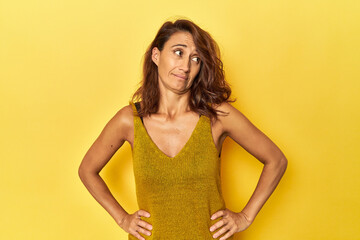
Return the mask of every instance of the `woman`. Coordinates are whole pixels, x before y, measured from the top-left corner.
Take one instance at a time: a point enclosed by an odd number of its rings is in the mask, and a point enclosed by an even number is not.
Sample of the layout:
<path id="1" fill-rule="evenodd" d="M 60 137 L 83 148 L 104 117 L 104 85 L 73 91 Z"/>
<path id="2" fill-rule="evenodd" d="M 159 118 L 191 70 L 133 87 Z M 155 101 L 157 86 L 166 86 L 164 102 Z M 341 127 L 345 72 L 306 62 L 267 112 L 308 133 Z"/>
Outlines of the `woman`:
<path id="1" fill-rule="evenodd" d="M 168 21 L 163 24 L 145 55 L 142 85 L 135 93 L 128 105 L 119 110 L 106 126 L 86 154 L 79 168 L 79 175 L 82 181 L 91 194 L 109 213 L 123 230 L 129 233 L 128 239 L 169 239 L 173 240 L 184 239 L 233 239 L 233 234 L 249 227 L 262 207 L 276 187 L 286 169 L 287 161 L 280 149 L 264 134 L 259 130 L 239 111 L 228 103 L 235 100 L 229 100 L 231 90 L 225 80 L 218 46 L 208 33 L 189 20 L 179 19 L 173 23 Z M 256 188 L 248 203 L 241 212 L 234 212 L 226 208 L 222 195 L 220 180 L 220 157 L 222 144 L 227 136 L 231 138 L 265 165 Z M 100 171 L 126 140 L 132 147 L 137 199 L 140 209 L 132 214 L 127 213 L 114 198 L 99 175 Z"/>

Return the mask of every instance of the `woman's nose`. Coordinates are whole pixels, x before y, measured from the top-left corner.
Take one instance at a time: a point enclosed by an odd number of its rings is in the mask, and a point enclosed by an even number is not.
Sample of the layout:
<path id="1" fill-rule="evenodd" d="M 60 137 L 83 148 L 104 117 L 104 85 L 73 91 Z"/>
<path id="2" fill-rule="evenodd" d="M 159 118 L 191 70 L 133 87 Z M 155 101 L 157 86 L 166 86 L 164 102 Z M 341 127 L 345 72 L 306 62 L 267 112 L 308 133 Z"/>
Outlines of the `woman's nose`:
<path id="1" fill-rule="evenodd" d="M 190 60 L 187 58 L 183 58 L 182 62 L 181 63 L 181 68 L 184 72 L 188 72 L 190 69 Z"/>

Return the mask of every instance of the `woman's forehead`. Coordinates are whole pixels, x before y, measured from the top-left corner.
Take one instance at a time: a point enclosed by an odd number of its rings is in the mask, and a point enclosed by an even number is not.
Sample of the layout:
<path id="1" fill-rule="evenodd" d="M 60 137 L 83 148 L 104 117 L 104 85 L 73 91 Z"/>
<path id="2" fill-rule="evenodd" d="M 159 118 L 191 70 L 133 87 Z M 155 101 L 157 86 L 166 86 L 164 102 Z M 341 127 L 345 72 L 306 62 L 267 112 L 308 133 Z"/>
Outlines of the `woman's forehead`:
<path id="1" fill-rule="evenodd" d="M 179 32 L 172 34 L 170 38 L 166 43 L 167 47 L 172 48 L 178 46 L 184 47 L 187 48 L 192 48 L 196 50 L 196 47 L 191 34 L 187 32 Z"/>

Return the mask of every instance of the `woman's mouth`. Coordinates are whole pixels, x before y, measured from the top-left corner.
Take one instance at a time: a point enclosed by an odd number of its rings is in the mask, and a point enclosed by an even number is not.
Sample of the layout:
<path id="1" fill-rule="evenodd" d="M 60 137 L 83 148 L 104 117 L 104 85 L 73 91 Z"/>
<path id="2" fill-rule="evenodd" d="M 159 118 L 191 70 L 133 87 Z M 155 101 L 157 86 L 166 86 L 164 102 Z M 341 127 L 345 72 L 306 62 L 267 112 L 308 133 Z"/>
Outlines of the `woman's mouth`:
<path id="1" fill-rule="evenodd" d="M 181 79 L 186 80 L 187 80 L 187 77 L 185 76 L 173 74 L 175 76 Z"/>

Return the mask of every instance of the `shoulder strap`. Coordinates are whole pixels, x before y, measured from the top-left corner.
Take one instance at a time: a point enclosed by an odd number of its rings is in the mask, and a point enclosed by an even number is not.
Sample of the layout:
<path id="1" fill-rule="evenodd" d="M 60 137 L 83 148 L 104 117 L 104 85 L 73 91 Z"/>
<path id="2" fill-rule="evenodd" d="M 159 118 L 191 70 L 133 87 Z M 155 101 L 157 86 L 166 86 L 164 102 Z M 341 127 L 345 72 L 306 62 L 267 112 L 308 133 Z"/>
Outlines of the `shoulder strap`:
<path id="1" fill-rule="evenodd" d="M 135 106 L 137 111 L 139 112 L 140 108 L 140 102 L 135 102 Z M 140 118 L 143 124 L 143 119 L 141 116 Z"/>

